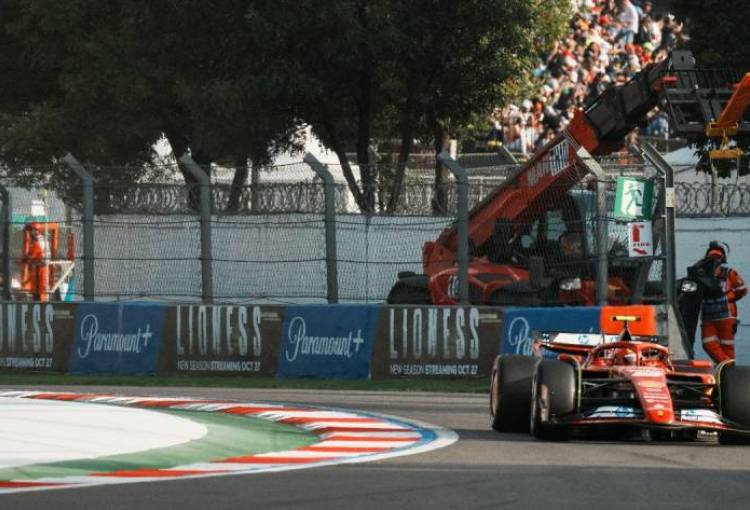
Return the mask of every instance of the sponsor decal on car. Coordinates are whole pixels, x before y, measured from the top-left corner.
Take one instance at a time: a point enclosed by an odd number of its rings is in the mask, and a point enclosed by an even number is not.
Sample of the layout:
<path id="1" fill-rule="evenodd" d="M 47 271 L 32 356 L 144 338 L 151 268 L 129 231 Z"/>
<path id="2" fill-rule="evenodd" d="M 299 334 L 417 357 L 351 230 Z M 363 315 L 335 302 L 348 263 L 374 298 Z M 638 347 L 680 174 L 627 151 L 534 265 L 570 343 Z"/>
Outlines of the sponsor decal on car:
<path id="1" fill-rule="evenodd" d="M 632 377 L 662 377 L 664 373 L 663 371 L 657 368 L 645 367 L 639 367 L 631 371 Z"/>
<path id="2" fill-rule="evenodd" d="M 560 332 L 550 338 L 550 341 L 563 344 L 570 345 L 595 346 L 604 343 L 609 343 L 617 341 L 619 339 L 619 335 L 605 335 L 597 333 L 572 333 Z"/>
<path id="3" fill-rule="evenodd" d="M 633 418 L 642 417 L 642 411 L 633 407 L 623 406 L 600 406 L 591 411 L 586 414 L 586 418 L 614 418 L 618 419 L 625 418 Z"/>
<path id="4" fill-rule="evenodd" d="M 664 383 L 663 381 L 653 380 L 642 380 L 638 382 L 640 388 L 660 388 L 664 387 Z"/>
<path id="5" fill-rule="evenodd" d="M 699 422 L 721 424 L 721 419 L 717 413 L 711 410 L 705 409 L 682 409 L 680 413 L 680 418 L 682 421 Z"/>

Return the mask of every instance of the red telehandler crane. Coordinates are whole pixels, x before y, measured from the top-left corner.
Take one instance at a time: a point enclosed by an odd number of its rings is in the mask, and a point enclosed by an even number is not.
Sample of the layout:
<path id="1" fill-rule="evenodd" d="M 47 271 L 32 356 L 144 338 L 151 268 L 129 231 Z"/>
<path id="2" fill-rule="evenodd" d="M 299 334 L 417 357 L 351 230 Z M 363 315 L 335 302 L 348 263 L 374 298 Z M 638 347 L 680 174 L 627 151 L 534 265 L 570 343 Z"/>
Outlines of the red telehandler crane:
<path id="1" fill-rule="evenodd" d="M 669 114 L 672 133 L 697 144 L 714 137 L 720 150 L 711 156 L 725 157 L 730 140 L 750 139 L 750 120 L 745 112 L 750 100 L 750 73 L 740 82 L 739 75 L 696 68 L 694 59 L 690 51 L 674 51 L 667 60 L 647 66 L 626 84 L 609 88 L 586 108 L 578 110 L 568 126 L 499 187 L 470 211 L 468 223 L 469 251 L 469 301 L 474 304 L 527 306 L 563 304 L 596 305 L 595 258 L 592 254 L 593 220 L 586 212 L 586 202 L 592 202 L 593 193 L 585 189 L 592 157 L 612 154 L 624 148 L 625 135 L 645 121 L 648 114 L 658 106 Z M 422 256 L 423 274 L 403 271 L 386 300 L 392 304 L 457 304 L 457 229 L 455 225 L 444 230 L 436 240 L 425 243 Z M 608 273 L 608 299 L 611 304 L 664 301 L 664 284 L 642 282 L 652 260 L 643 260 L 640 267 L 631 260 L 621 268 L 610 267 Z M 635 291 L 640 279 L 642 289 Z"/>

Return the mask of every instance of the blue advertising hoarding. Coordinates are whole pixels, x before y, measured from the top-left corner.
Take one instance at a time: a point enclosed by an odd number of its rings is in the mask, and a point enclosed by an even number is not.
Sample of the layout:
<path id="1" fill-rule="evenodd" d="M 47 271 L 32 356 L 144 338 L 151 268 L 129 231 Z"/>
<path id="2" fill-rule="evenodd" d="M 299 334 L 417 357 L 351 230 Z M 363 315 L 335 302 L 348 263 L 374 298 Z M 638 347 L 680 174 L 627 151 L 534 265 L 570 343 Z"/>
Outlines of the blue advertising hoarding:
<path id="1" fill-rule="evenodd" d="M 106 373 L 115 374 L 155 374 L 157 366 L 166 308 L 162 305 L 147 303 L 110 304 L 102 303 L 83 303 L 77 308 L 75 322 L 75 335 L 69 361 L 69 373 L 74 374 Z"/>
<path id="2" fill-rule="evenodd" d="M 372 348 L 380 307 L 376 305 L 340 305 L 310 305 L 290 306 L 286 308 L 282 330 L 282 340 L 279 352 L 277 377 L 298 377 L 343 378 L 349 379 L 369 377 Z"/>
<path id="3" fill-rule="evenodd" d="M 580 333 L 596 333 L 600 331 L 600 307 L 553 307 L 547 308 L 532 307 L 528 308 L 504 308 L 499 353 L 504 354 L 510 354 L 531 355 L 533 331 L 538 331 Z"/>

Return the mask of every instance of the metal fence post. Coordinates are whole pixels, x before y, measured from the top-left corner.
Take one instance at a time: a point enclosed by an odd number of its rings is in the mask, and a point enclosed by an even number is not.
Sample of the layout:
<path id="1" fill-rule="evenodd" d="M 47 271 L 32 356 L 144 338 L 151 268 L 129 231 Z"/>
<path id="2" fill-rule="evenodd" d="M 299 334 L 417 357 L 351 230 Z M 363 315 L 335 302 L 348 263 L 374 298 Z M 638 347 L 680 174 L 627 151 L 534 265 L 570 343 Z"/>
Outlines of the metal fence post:
<path id="1" fill-rule="evenodd" d="M 688 339 L 681 316 L 677 308 L 676 269 L 675 211 L 676 201 L 674 183 L 674 169 L 652 145 L 646 143 L 642 145 L 642 151 L 644 156 L 657 170 L 664 177 L 664 205 L 665 227 L 664 237 L 665 241 L 665 257 L 666 287 L 665 291 L 668 314 L 668 322 L 669 346 L 675 358 L 684 357 L 692 358 L 693 350 L 693 339 Z"/>
<path id="2" fill-rule="evenodd" d="M 207 174 L 187 153 L 179 158 L 179 162 L 184 165 L 184 168 L 199 182 L 200 188 L 200 217 L 201 239 L 201 264 L 202 298 L 203 302 L 208 303 L 212 303 L 214 298 L 213 285 L 212 264 L 213 260 L 212 253 L 211 220 L 211 199 L 210 180 Z"/>
<path id="3" fill-rule="evenodd" d="M 581 147 L 577 151 L 577 157 L 588 171 L 595 175 L 596 179 L 596 230 L 597 250 L 596 254 L 597 260 L 596 301 L 598 305 L 606 305 L 608 301 L 608 220 L 607 197 L 607 185 L 605 173 L 599 164 L 585 148 Z"/>
<path id="4" fill-rule="evenodd" d="M 447 151 L 442 151 L 437 157 L 438 161 L 447 167 L 451 173 L 455 176 L 457 184 L 457 217 L 456 217 L 458 244 L 457 256 L 458 268 L 458 292 L 459 302 L 464 305 L 469 303 L 468 280 L 469 250 L 468 233 L 468 174 Z"/>
<path id="5" fill-rule="evenodd" d="M 83 240 L 84 286 L 84 299 L 88 301 L 93 301 L 95 294 L 95 285 L 94 280 L 95 276 L 94 229 L 94 198 L 93 177 L 76 159 L 72 154 L 68 153 L 63 159 L 64 163 L 83 181 Z"/>
<path id="6" fill-rule="evenodd" d="M 5 186 L 0 183 L 0 200 L 2 200 L 1 223 L 2 221 L 2 246 L 3 254 L 2 265 L 3 281 L 2 296 L 4 300 L 11 301 L 11 287 L 12 285 L 10 271 L 10 232 L 12 217 L 12 207 L 10 194 Z"/>
<path id="7" fill-rule="evenodd" d="M 665 224 L 665 251 L 666 259 L 665 263 L 666 277 L 666 293 L 667 302 L 673 305 L 676 303 L 676 283 L 675 240 L 675 201 L 674 178 L 674 170 L 671 166 L 651 144 L 644 144 L 642 148 L 644 157 L 653 164 L 659 172 L 663 175 L 665 183 L 665 198 L 664 202 Z"/>
<path id="8" fill-rule="evenodd" d="M 325 165 L 320 162 L 314 155 L 307 153 L 303 160 L 323 180 L 324 186 L 324 195 L 325 199 L 324 214 L 326 257 L 327 289 L 327 299 L 329 303 L 338 303 L 337 249 L 335 196 L 336 190 L 335 181 Z"/>

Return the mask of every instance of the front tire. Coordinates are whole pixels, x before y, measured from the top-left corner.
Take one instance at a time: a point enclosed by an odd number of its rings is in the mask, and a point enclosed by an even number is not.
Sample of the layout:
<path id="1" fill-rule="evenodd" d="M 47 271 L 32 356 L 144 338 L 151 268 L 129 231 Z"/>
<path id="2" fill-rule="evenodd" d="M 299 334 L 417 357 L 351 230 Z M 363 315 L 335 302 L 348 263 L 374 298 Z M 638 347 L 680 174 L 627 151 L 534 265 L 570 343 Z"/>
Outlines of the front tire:
<path id="1" fill-rule="evenodd" d="M 750 429 L 750 367 L 744 366 L 728 366 L 721 371 L 720 378 L 721 412 L 723 417 Z M 719 440 L 720 444 L 750 444 L 750 434 L 745 434 L 729 431 L 719 431 Z"/>
<path id="2" fill-rule="evenodd" d="M 576 375 L 574 367 L 567 363 L 557 360 L 543 360 L 537 368 L 533 385 L 532 404 L 530 415 L 530 428 L 533 434 L 537 439 L 554 441 L 566 441 L 569 436 L 569 431 L 567 426 L 550 423 L 551 419 L 565 416 L 574 412 L 576 408 Z"/>
<path id="3" fill-rule="evenodd" d="M 509 355 L 505 356 L 496 356 L 491 375 L 490 408 L 491 425 L 494 430 L 505 432 L 529 432 L 529 423 L 528 418 L 531 406 L 532 384 L 534 374 L 540 359 L 534 357 Z"/>

